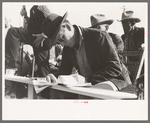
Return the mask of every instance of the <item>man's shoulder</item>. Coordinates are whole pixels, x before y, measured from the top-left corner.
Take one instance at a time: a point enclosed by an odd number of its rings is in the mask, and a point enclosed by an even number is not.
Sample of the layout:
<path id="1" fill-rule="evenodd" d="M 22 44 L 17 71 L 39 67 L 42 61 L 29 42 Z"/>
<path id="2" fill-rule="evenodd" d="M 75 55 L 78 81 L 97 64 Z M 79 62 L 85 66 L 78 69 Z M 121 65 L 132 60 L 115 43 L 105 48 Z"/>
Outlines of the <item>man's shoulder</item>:
<path id="1" fill-rule="evenodd" d="M 90 41 L 92 45 L 93 43 L 97 45 L 97 43 L 104 43 L 105 41 L 105 43 L 110 41 L 111 40 L 112 42 L 112 38 L 111 37 L 107 32 L 98 30 L 99 29 L 90 28 L 86 28 L 84 29 L 85 31 L 86 37 L 85 35 L 86 40 L 89 40 L 89 43 Z"/>
<path id="2" fill-rule="evenodd" d="M 91 28 L 86 28 L 80 27 L 83 34 L 83 35 L 88 37 L 92 36 L 93 38 L 93 36 L 98 37 L 102 37 L 106 35 L 107 35 L 109 34 L 103 31 L 97 30 L 99 29 Z"/>
<path id="3" fill-rule="evenodd" d="M 144 30 L 144 27 L 135 27 L 137 26 L 133 27 L 138 30 Z"/>
<path id="4" fill-rule="evenodd" d="M 134 27 L 135 29 L 134 28 L 135 32 L 140 33 L 144 33 L 144 27 Z"/>

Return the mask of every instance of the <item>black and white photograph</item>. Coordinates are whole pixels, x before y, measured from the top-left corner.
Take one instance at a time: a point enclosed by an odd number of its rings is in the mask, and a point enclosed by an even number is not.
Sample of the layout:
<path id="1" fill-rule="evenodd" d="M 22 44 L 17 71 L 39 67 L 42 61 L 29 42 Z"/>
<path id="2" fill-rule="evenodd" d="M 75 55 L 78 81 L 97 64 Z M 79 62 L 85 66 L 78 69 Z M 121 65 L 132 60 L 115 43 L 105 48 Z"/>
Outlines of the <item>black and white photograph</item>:
<path id="1" fill-rule="evenodd" d="M 2 120 L 88 120 L 148 120 L 148 2 L 3 2 L 2 5 L 2 87 Z"/>

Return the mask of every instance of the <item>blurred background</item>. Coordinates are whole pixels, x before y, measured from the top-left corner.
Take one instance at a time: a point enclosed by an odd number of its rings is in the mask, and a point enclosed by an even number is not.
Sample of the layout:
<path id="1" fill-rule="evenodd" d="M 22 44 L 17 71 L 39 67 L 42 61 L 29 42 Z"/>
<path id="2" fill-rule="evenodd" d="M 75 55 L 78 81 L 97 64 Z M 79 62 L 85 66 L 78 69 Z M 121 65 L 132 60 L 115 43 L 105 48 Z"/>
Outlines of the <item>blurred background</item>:
<path id="1" fill-rule="evenodd" d="M 23 27 L 23 18 L 20 14 L 23 5 L 27 6 L 26 7 L 27 13 L 30 18 L 30 10 L 33 5 L 47 5 L 50 11 L 50 12 L 55 13 L 62 16 L 68 11 L 68 15 L 67 19 L 73 24 L 75 24 L 82 27 L 89 27 L 91 26 L 90 17 L 92 14 L 105 14 L 106 18 L 110 19 L 114 19 L 114 24 L 110 25 L 109 30 L 108 32 L 112 32 L 118 34 L 120 37 L 123 33 L 123 29 L 121 23 L 116 20 L 121 20 L 123 10 L 133 10 L 134 12 L 135 17 L 141 18 L 141 22 L 137 23 L 136 26 L 140 27 L 144 27 L 146 31 L 147 29 L 147 19 L 148 15 L 147 14 L 148 10 L 147 7 L 147 3 L 129 2 L 130 3 L 124 2 L 126 3 L 120 2 L 72 2 L 3 2 L 2 5 L 3 14 L 2 12 L 3 19 L 2 17 L 3 26 L 2 24 L 3 32 L 3 44 L 5 44 L 5 37 L 9 28 L 12 26 L 15 27 Z M 29 54 L 33 54 L 32 47 L 28 45 L 24 45 L 24 50 L 29 52 Z"/>
<path id="2" fill-rule="evenodd" d="M 108 3 L 102 2 L 57 2 L 33 2 L 34 3 L 28 2 L 25 3 L 21 2 L 22 3 L 16 2 L 12 3 L 6 2 L 8 3 L 3 3 L 3 22 L 5 18 L 12 26 L 19 27 L 23 25 L 23 19 L 20 14 L 20 11 L 23 5 L 25 5 L 28 13 L 28 16 L 30 16 L 29 12 L 31 7 L 34 5 L 47 5 L 51 12 L 53 12 L 62 16 L 63 16 L 65 12 L 68 12 L 68 18 L 67 18 L 72 24 L 76 24 L 83 27 L 89 27 L 91 26 L 90 17 L 93 14 L 100 14 L 98 13 L 105 14 L 108 18 L 113 19 L 114 19 L 114 23 L 110 26 L 109 32 L 113 32 L 121 36 L 123 33 L 123 31 L 121 23 L 116 20 L 118 20 L 122 19 L 121 18 L 122 13 L 123 11 L 124 6 L 126 10 L 133 10 L 134 12 L 135 17 L 137 17 L 141 19 L 141 22 L 136 24 L 139 27 L 146 27 L 147 21 L 147 4 L 145 3 L 131 2 L 127 3 L 117 2 L 106 2 Z"/>

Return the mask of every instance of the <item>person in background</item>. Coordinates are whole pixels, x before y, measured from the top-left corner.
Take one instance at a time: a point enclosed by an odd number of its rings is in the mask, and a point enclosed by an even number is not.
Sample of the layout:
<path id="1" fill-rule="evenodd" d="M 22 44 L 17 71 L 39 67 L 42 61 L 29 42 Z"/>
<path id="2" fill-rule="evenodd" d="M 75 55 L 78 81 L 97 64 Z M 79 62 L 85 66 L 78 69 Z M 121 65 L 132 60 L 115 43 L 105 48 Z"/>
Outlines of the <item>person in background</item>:
<path id="1" fill-rule="evenodd" d="M 109 28 L 109 26 L 115 21 L 112 19 L 106 19 L 105 15 L 103 14 L 95 14 L 90 17 L 92 27 L 91 25 L 91 28 L 96 28 L 100 30 L 101 31 L 103 31 L 108 32 Z M 115 45 L 116 48 L 118 52 L 123 52 L 124 48 L 124 44 L 122 39 L 119 35 L 112 33 L 109 32 L 108 34 L 111 36 L 112 40 Z"/>
<path id="2" fill-rule="evenodd" d="M 72 25 L 68 20 L 66 20 L 68 13 L 66 13 L 63 17 L 58 15 L 54 13 L 51 13 L 43 22 L 41 26 L 41 30 L 44 34 L 45 35 L 51 39 L 52 43 L 59 43 L 63 46 L 64 46 L 62 54 L 62 60 L 60 68 L 59 75 L 70 75 L 72 72 L 73 67 L 74 67 L 78 70 L 79 74 L 85 77 L 86 81 L 91 82 L 93 86 L 94 85 L 108 81 L 108 83 L 113 85 L 117 90 L 121 90 L 123 88 L 127 86 L 131 83 L 127 70 L 124 65 L 120 62 L 117 52 L 115 49 L 113 42 L 112 44 L 112 39 L 108 34 L 108 33 L 100 31 L 96 29 L 90 28 L 83 28 L 76 25 Z M 62 92 L 53 89 L 50 91 L 51 99 L 75 99 L 79 97 L 77 96 L 79 95 Z"/>
<path id="3" fill-rule="evenodd" d="M 134 12 L 131 10 L 125 11 L 125 8 L 124 11 L 122 14 L 122 19 L 119 21 L 123 24 L 122 25 L 124 32 L 125 33 L 121 36 L 124 42 L 124 51 L 143 51 L 144 49 L 144 28 L 142 27 L 136 27 L 135 24 L 140 22 L 141 20 L 138 18 L 134 16 Z M 141 57 L 142 56 L 129 56 L 124 58 L 125 61 L 138 61 L 136 62 L 140 61 Z M 141 74 L 145 75 L 144 74 L 144 66 L 143 64 Z M 132 80 L 132 75 L 133 73 L 131 68 L 131 73 L 130 75 Z"/>
<path id="4" fill-rule="evenodd" d="M 142 27 L 140 28 L 135 26 L 135 24 L 141 21 L 139 18 L 135 17 L 134 16 L 134 12 L 130 10 L 126 11 L 125 10 L 122 14 L 122 20 L 119 21 L 123 24 L 122 25 L 124 32 L 125 33 L 121 36 L 124 42 L 124 51 L 138 51 L 143 50 L 142 47 L 143 42 L 144 44 L 144 28 Z M 132 56 L 128 57 L 128 60 L 131 61 L 138 61 L 139 59 L 139 57 L 135 57 Z"/>
<path id="5" fill-rule="evenodd" d="M 63 48 L 60 44 L 56 44 L 53 46 L 52 47 L 50 50 L 50 54 L 49 65 L 53 74 L 57 74 L 59 72 L 59 68 L 61 64 L 62 56 L 62 52 Z"/>
<path id="6" fill-rule="evenodd" d="M 21 42 L 31 45 L 33 48 L 35 59 L 35 61 L 38 67 L 36 72 L 36 76 L 43 77 L 44 77 L 50 73 L 51 71 L 49 65 L 49 51 L 52 46 L 51 41 L 50 39 L 43 35 L 40 29 L 41 25 L 41 24 L 44 20 L 50 13 L 50 11 L 47 6 L 43 5 L 33 5 L 31 9 L 30 10 L 30 19 L 27 15 L 27 12 L 24 5 L 20 13 L 24 18 L 27 28 L 25 28 L 19 27 L 21 28 L 11 27 L 8 31 L 5 40 L 5 55 L 8 60 L 9 58 L 9 63 L 7 64 L 9 68 L 17 68 L 17 64 L 19 55 L 19 47 Z M 23 93 L 23 88 L 22 91 Z"/>
<path id="7" fill-rule="evenodd" d="M 50 44 L 50 39 L 47 38 L 43 36 L 40 30 L 40 28 L 41 24 L 46 17 L 48 16 L 45 16 L 51 13 L 47 7 L 48 6 L 42 6 L 34 5 L 30 10 L 30 19 L 27 15 L 26 9 L 24 8 L 22 9 L 21 14 L 24 18 L 28 26 L 25 28 L 19 27 L 21 28 L 12 27 L 9 29 L 5 39 L 5 52 L 7 56 L 9 56 L 10 61 L 9 63 L 9 67 L 11 68 L 15 68 L 16 66 L 19 54 L 19 48 L 20 42 L 31 45 L 33 48 L 36 62 L 38 66 L 38 75 L 44 77 L 42 76 L 46 76 L 50 71 L 48 65 L 49 53 L 48 53 L 50 48 L 52 47 Z M 46 13 L 43 13 L 44 12 Z"/>

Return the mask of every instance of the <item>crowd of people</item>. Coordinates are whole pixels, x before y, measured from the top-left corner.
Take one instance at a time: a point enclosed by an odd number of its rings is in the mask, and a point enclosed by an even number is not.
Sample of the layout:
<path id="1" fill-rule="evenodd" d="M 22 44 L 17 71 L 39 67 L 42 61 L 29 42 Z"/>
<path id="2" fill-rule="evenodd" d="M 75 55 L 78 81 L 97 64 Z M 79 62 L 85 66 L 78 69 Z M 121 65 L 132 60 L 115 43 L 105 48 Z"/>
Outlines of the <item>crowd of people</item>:
<path id="1" fill-rule="evenodd" d="M 113 85 L 119 91 L 133 84 L 131 81 L 129 72 L 127 68 L 123 63 L 124 58 L 118 54 L 121 52 L 128 51 L 138 51 L 143 50 L 141 45 L 144 43 L 144 27 L 140 28 L 135 26 L 136 23 L 140 22 L 139 18 L 134 17 L 134 12 L 131 10 L 122 12 L 122 17 L 121 21 L 124 33 L 121 37 L 116 34 L 108 32 L 109 26 L 114 23 L 114 19 L 106 19 L 106 16 L 103 14 L 94 14 L 89 17 L 91 21 L 91 26 L 86 28 L 81 27 L 77 25 L 73 25 L 67 20 L 68 12 L 65 13 L 63 17 L 54 13 L 51 13 L 47 6 L 43 5 L 34 5 L 30 11 L 30 17 L 27 16 L 27 12 L 24 6 L 22 9 L 20 14 L 25 18 L 25 23 L 27 23 L 27 28 L 21 28 L 11 27 L 8 31 L 5 40 L 5 56 L 6 61 L 10 61 L 5 63 L 6 68 L 17 68 L 19 53 L 19 49 L 20 43 L 28 44 L 32 46 L 34 53 L 37 69 L 33 71 L 36 73 L 35 76 L 42 77 L 50 77 L 49 74 L 53 74 L 56 78 L 60 75 L 68 75 L 72 74 L 73 70 L 76 69 L 80 75 L 85 78 L 86 82 L 90 82 L 94 85 L 107 81 L 109 82 L 107 86 Z M 45 98 L 52 99 L 88 99 L 91 97 L 87 97 L 80 95 L 63 92 L 48 88 L 41 92 L 41 96 Z M 139 60 L 139 58 L 135 57 L 128 57 L 126 58 L 132 61 Z M 22 85 L 18 85 L 18 88 L 22 88 Z M 48 78 L 53 82 L 52 78 Z"/>

